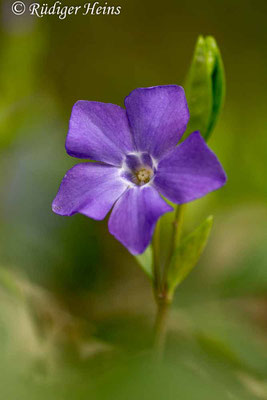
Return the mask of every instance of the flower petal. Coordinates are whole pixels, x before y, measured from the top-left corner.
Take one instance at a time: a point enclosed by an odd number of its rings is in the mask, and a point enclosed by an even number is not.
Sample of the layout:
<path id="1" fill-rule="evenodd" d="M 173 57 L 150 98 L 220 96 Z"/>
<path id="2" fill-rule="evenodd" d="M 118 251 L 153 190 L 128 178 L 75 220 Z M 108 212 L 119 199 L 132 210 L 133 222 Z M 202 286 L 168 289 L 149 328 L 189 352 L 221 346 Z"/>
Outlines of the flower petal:
<path id="1" fill-rule="evenodd" d="M 100 161 L 116 165 L 120 165 L 125 153 L 134 150 L 132 136 L 129 127 L 129 125 L 125 110 L 118 106 L 113 104 L 88 101 L 78 101 L 73 107 L 69 125 L 69 129 L 66 141 L 66 149 L 68 154 L 75 157 Z"/>
<path id="2" fill-rule="evenodd" d="M 161 194 L 173 202 L 180 204 L 192 201 L 203 196 L 212 191 L 218 189 L 225 184 L 227 178 L 223 169 L 215 154 L 209 149 L 199 132 L 194 132 L 182 143 L 176 147 L 173 151 L 169 152 L 159 163 L 158 168 L 153 184 L 158 189 Z"/>
<path id="3" fill-rule="evenodd" d="M 76 213 L 80 213 L 97 220 L 103 219 L 109 211 L 115 202 L 127 188 L 127 184 L 119 177 L 119 172 L 118 168 L 110 166 L 93 163 L 83 163 L 75 166 L 68 171 L 63 179 L 56 197 L 53 202 L 52 207 L 53 211 L 59 215 L 70 216 Z"/>
<path id="4" fill-rule="evenodd" d="M 147 151 L 153 156 L 158 159 L 167 151 L 176 145 L 182 136 L 186 128 L 189 118 L 189 112 L 183 87 L 172 85 L 167 86 L 160 86 L 148 88 L 141 88 L 133 90 L 125 100 L 125 105 L 127 114 L 134 138 L 134 140 L 138 151 Z"/>
<path id="5" fill-rule="evenodd" d="M 154 188 L 147 186 L 140 188 L 136 188 L 136 187 L 128 189 L 116 203 L 112 211 L 109 221 L 109 231 L 133 254 L 138 254 L 143 252 L 150 242 L 156 222 L 160 216 L 173 209 L 165 202 Z"/>

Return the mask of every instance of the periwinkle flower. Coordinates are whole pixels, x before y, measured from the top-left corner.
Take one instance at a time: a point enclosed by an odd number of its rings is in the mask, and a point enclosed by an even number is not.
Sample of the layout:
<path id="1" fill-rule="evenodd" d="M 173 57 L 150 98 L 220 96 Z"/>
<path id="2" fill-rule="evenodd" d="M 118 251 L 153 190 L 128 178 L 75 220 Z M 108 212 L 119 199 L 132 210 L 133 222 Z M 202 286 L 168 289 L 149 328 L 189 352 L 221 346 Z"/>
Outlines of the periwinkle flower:
<path id="1" fill-rule="evenodd" d="M 70 216 L 76 213 L 80 213 L 97 220 L 103 220 L 113 206 L 108 224 L 110 232 L 133 254 L 142 253 L 150 242 L 156 222 L 163 214 L 173 209 L 161 196 L 165 197 L 176 204 L 186 203 L 201 197 L 223 186 L 226 181 L 226 176 L 216 156 L 208 147 L 199 132 L 194 132 L 183 142 L 176 146 L 185 131 L 189 118 L 189 113 L 183 87 L 174 85 L 134 89 L 125 100 L 125 109 L 116 105 L 91 101 L 79 101 L 73 106 L 66 143 L 67 153 L 74 157 L 98 161 L 77 164 L 66 173 L 52 206 L 54 212 L 61 215 Z"/>

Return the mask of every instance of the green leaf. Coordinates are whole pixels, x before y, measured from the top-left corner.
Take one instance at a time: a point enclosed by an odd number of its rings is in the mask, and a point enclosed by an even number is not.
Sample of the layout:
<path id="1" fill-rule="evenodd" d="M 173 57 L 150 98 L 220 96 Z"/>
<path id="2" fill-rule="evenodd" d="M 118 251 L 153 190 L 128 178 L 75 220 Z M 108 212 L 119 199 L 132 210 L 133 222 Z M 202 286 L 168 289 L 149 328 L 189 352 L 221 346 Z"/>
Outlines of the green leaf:
<path id="1" fill-rule="evenodd" d="M 225 95 L 225 76 L 223 63 L 220 51 L 215 40 L 212 36 L 208 36 L 206 39 L 207 50 L 213 55 L 213 59 L 211 69 L 211 73 L 213 96 L 213 103 L 212 112 L 207 132 L 206 138 L 208 138 L 214 128 L 218 118 L 223 106 Z"/>
<path id="2" fill-rule="evenodd" d="M 152 257 L 152 250 L 151 246 L 148 246 L 144 253 L 140 254 L 136 256 L 135 257 L 138 263 L 143 270 L 150 279 L 153 279 Z"/>
<path id="3" fill-rule="evenodd" d="M 168 274 L 168 279 L 167 281 L 169 293 L 172 295 L 175 289 L 186 277 L 196 265 L 206 245 L 211 229 L 213 222 L 213 217 L 209 216 L 198 228 L 187 236 L 182 242 L 175 251 L 173 256 L 171 262 Z"/>
<path id="4" fill-rule="evenodd" d="M 193 58 L 185 84 L 185 90 L 190 113 L 190 119 L 186 134 L 187 137 L 193 131 L 199 130 L 204 138 L 207 140 L 215 126 L 218 117 L 222 108 L 225 94 L 225 81 L 223 64 L 219 49 L 214 38 L 210 36 L 207 37 L 199 36 L 195 49 Z"/>

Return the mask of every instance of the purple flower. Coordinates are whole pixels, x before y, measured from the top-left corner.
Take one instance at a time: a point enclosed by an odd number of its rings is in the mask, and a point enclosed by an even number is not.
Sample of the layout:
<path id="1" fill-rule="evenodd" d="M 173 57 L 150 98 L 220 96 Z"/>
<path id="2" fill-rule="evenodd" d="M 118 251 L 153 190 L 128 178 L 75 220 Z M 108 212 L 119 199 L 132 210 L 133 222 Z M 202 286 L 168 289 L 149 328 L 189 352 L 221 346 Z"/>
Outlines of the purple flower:
<path id="1" fill-rule="evenodd" d="M 165 202 L 161 195 L 178 204 L 187 203 L 223 186 L 226 181 L 226 176 L 216 156 L 207 146 L 199 132 L 192 133 L 184 142 L 176 146 L 185 131 L 189 118 L 189 113 L 183 87 L 174 85 L 140 88 L 133 91 L 125 98 L 125 109 L 116 105 L 90 101 L 79 101 L 73 106 L 66 143 L 67 153 L 74 157 L 93 160 L 99 162 L 79 163 L 66 173 L 52 206 L 54 212 L 61 215 L 70 216 L 76 213 L 80 213 L 97 220 L 104 219 L 113 206 L 109 220 L 109 231 L 133 254 L 142 253 L 150 242 L 156 222 L 164 213 L 171 211 L 172 207 Z"/>

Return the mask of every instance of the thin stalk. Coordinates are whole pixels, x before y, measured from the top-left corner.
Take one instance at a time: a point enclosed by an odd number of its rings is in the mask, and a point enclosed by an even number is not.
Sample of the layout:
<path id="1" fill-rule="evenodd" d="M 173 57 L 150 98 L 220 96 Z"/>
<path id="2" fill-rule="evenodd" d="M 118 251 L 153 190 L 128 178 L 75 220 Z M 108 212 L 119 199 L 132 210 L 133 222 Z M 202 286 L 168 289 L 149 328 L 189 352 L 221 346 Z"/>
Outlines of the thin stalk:
<path id="1" fill-rule="evenodd" d="M 176 206 L 172 229 L 170 244 L 169 252 L 163 274 L 163 284 L 165 288 L 166 286 L 166 282 L 169 268 L 173 254 L 175 250 L 179 243 L 181 237 L 183 221 L 184 217 L 185 204 L 181 204 Z"/>
<path id="2" fill-rule="evenodd" d="M 154 344 L 155 353 L 157 361 L 161 361 L 163 357 L 164 353 L 165 345 L 166 341 L 167 325 L 167 320 L 169 308 L 170 304 L 166 301 L 162 300 L 164 301 L 158 301 L 157 306 L 158 306 L 154 330 L 155 333 Z"/>
<path id="3" fill-rule="evenodd" d="M 155 296 L 157 299 L 158 292 L 160 287 L 161 275 L 160 254 L 160 221 L 159 219 L 156 225 L 153 237 L 152 245 L 153 253 L 153 265 L 154 285 L 154 290 Z"/>
<path id="4" fill-rule="evenodd" d="M 153 262 L 154 284 L 154 292 L 157 305 L 157 312 L 154 330 L 155 335 L 154 344 L 155 353 L 158 361 L 162 359 L 164 352 L 166 340 L 168 311 L 171 303 L 171 299 L 169 293 L 168 294 L 167 281 L 168 270 L 173 253 L 180 239 L 182 228 L 184 209 L 184 205 L 180 205 L 176 207 L 173 224 L 169 254 L 167 260 L 165 267 L 162 274 L 160 260 L 160 221 L 157 223 L 154 234 L 152 243 L 153 251 Z"/>

